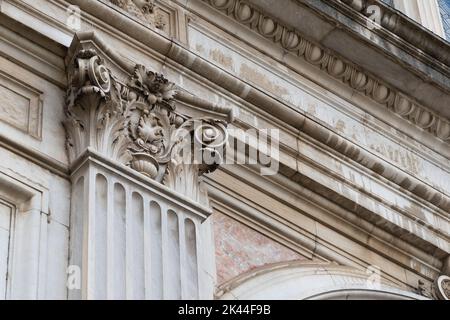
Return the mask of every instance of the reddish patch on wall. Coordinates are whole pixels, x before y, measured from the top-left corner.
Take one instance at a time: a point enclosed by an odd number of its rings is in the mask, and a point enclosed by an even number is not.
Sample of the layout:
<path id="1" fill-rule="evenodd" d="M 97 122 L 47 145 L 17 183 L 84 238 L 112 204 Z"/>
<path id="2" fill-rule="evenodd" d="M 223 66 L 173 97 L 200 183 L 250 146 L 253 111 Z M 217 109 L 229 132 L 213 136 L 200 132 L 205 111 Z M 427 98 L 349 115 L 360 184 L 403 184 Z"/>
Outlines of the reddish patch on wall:
<path id="1" fill-rule="evenodd" d="M 229 217 L 219 213 L 214 213 L 212 217 L 214 230 L 217 276 L 217 281 L 219 285 L 245 272 L 261 266 L 278 262 L 298 260 L 308 260 L 307 258 L 276 242 L 256 231 Z"/>

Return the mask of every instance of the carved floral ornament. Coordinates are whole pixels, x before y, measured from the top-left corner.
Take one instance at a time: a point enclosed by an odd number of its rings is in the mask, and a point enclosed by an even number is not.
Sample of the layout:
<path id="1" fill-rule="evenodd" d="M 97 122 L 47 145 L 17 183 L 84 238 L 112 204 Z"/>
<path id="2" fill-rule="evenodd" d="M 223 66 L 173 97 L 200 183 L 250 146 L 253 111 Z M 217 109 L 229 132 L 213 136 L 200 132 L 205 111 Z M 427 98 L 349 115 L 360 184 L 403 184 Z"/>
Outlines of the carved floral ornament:
<path id="1" fill-rule="evenodd" d="M 450 300 L 450 277 L 446 275 L 440 275 L 434 282 L 428 285 L 421 280 L 418 281 L 418 293 L 430 299 L 437 300 Z"/>
<path id="2" fill-rule="evenodd" d="M 309 63 L 316 66 L 330 75 L 348 85 L 353 89 L 367 96 L 395 113 L 416 126 L 432 134 L 443 141 L 450 142 L 450 122 L 412 100 L 395 89 L 385 84 L 346 61 L 334 55 L 327 50 L 303 37 L 298 31 L 283 25 L 271 17 L 256 8 L 245 0 L 201 0 L 208 3 L 214 8 L 223 12 L 237 21 L 258 33 L 269 40 L 280 45 L 284 50 L 304 59 Z M 345 0 L 346 3 L 353 0 Z"/>
<path id="3" fill-rule="evenodd" d="M 160 13 L 153 0 L 108 0 L 113 4 L 121 8 L 153 26 L 159 29 L 164 29 L 167 23 L 164 19 L 163 15 Z"/>
<path id="4" fill-rule="evenodd" d="M 133 73 L 125 83 L 114 77 L 93 48 L 79 51 L 69 72 L 69 87 L 65 112 L 67 117 L 64 123 L 67 134 L 67 147 L 71 164 L 89 147 L 109 158 L 117 161 L 143 174 L 176 190 L 184 190 L 183 193 L 197 200 L 200 196 L 196 188 L 186 191 L 186 185 L 195 186 L 199 176 L 216 168 L 222 160 L 221 156 L 227 140 L 226 122 L 209 118 L 195 119 L 176 112 L 175 100 L 176 86 L 162 75 L 148 70 L 143 65 L 136 65 Z"/>

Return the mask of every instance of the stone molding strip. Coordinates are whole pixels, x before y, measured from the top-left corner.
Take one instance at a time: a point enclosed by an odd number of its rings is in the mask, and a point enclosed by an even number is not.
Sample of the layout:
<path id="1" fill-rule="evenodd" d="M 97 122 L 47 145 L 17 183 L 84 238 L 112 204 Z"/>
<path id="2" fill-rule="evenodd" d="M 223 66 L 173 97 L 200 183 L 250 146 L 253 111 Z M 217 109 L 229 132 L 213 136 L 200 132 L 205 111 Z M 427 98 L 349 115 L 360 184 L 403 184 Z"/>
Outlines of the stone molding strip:
<path id="1" fill-rule="evenodd" d="M 319 212 L 331 213 L 337 224 L 332 226 L 340 229 L 343 223 L 350 223 L 353 231 L 358 230 L 356 234 L 348 235 L 343 227 L 342 235 L 353 237 L 355 241 L 362 245 L 367 247 L 363 237 L 359 237 L 359 231 L 371 236 L 372 241 L 369 247 L 380 254 L 379 246 L 389 245 L 388 251 L 394 255 L 386 258 L 404 264 L 407 269 L 411 267 L 405 263 L 407 255 L 416 257 L 425 273 L 433 274 L 433 278 L 442 266 L 442 262 L 436 254 L 446 254 L 434 245 L 431 245 L 438 250 L 432 253 L 421 249 L 402 238 L 407 232 L 393 238 L 391 233 L 377 225 L 362 218 L 357 214 L 344 208 L 332 201 L 300 184 L 293 186 L 294 182 L 285 177 L 276 177 L 259 179 L 255 182 L 250 182 L 251 186 L 284 204 L 302 212 L 302 209 L 286 200 L 294 195 L 312 207 Z M 299 243 L 306 249 L 310 250 L 312 254 L 311 258 L 320 257 L 332 261 L 339 261 L 339 263 L 347 264 L 351 261 L 338 254 L 330 255 L 323 250 L 317 251 L 320 247 L 315 234 L 310 234 L 310 238 L 306 236 L 307 241 L 303 240 L 304 234 L 299 238 L 292 237 L 292 233 L 297 236 L 298 232 L 292 230 L 289 223 L 259 212 L 258 208 L 248 203 L 242 205 L 234 191 L 207 177 L 208 194 L 215 205 L 225 205 L 230 208 L 235 208 L 234 212 L 246 220 L 250 217 L 252 221 L 258 222 L 262 225 L 276 226 L 275 231 L 295 243 Z M 254 177 L 257 173 L 240 168 L 232 172 L 222 167 L 222 171 L 235 177 L 243 175 L 256 181 Z M 330 220 L 324 219 L 322 214 L 314 214 L 315 218 L 323 225 L 329 225 Z M 274 185 L 281 185 L 284 189 L 288 189 L 293 191 L 274 191 Z M 427 241 L 417 238 L 422 245 L 429 245 Z M 307 242 L 314 238 L 313 243 Z"/>
<path id="2" fill-rule="evenodd" d="M 309 118 L 299 110 L 295 110 L 285 103 L 269 96 L 226 71 L 222 70 L 208 61 L 190 51 L 181 44 L 134 21 L 125 17 L 119 12 L 97 1 L 91 0 L 69 0 L 72 4 L 77 5 L 84 11 L 102 18 L 104 22 L 116 27 L 120 27 L 123 32 L 148 47 L 210 81 L 225 90 L 248 102 L 261 108 L 282 121 L 306 134 L 394 183 L 447 212 L 450 212 L 450 197 L 415 177 L 400 170 L 393 165 L 377 157 L 373 154 L 363 149 L 320 124 Z"/>
<path id="3" fill-rule="evenodd" d="M 387 5 L 380 0 L 330 0 L 338 5 L 343 3 L 364 16 L 368 17 L 372 14 L 365 9 L 372 5 L 377 5 L 380 9 L 381 18 L 380 16 L 381 25 L 385 28 L 399 37 L 405 40 L 424 52 L 436 59 L 442 62 L 447 66 L 450 66 L 450 46 L 448 43 L 432 32 L 414 22 L 398 11 Z"/>
<path id="4" fill-rule="evenodd" d="M 52 173 L 57 175 L 65 179 L 69 179 L 69 166 L 39 151 L 29 147 L 27 147 L 20 141 L 15 140 L 8 137 L 0 133 L 0 146 L 20 156 L 45 169 Z"/>
<path id="5" fill-rule="evenodd" d="M 441 140 L 450 143 L 450 122 L 436 113 L 419 104 L 397 90 L 387 85 L 360 68 L 334 55 L 324 48 L 306 39 L 297 31 L 283 25 L 252 6 L 244 0 L 202 0 L 218 10 L 225 13 L 240 23 L 245 25 L 267 39 L 279 45 L 285 50 L 297 56 L 318 67 L 333 77 L 348 85 L 355 90 L 375 101 L 414 125 L 430 133 Z"/>

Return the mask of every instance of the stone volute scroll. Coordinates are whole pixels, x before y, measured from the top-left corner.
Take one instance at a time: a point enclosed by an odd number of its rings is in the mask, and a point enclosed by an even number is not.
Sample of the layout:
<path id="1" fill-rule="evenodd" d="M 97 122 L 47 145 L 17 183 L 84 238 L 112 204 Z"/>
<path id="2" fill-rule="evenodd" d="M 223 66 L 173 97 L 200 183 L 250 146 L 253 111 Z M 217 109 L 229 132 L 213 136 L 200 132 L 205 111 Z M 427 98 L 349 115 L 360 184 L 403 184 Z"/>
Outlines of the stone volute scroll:
<path id="1" fill-rule="evenodd" d="M 436 297 L 441 300 L 450 300 L 450 277 L 446 275 L 440 275 L 436 280 L 434 285 L 435 287 Z"/>
<path id="2" fill-rule="evenodd" d="M 213 105 L 182 90 L 162 75 L 138 64 L 131 65 L 109 49 L 92 32 L 78 35 L 71 48 L 72 57 L 68 58 L 68 80 L 69 86 L 65 111 L 67 117 L 64 124 L 67 134 L 66 145 L 71 163 L 75 163 L 86 150 L 90 150 L 130 168 L 198 202 L 205 202 L 198 180 L 202 174 L 215 170 L 221 161 L 227 139 L 226 125 L 231 114 L 231 110 Z M 177 107 L 178 101 L 203 109 L 205 116 L 195 117 L 178 112 Z M 120 66 L 116 74 L 112 69 L 116 64 Z M 112 54 L 105 57 L 104 51 Z M 210 116 L 211 112 L 220 117 Z M 106 63 L 107 59 L 113 62 Z"/>
<path id="3" fill-rule="evenodd" d="M 163 14 L 153 0 L 109 0 L 112 4 L 124 10 L 143 21 L 147 23 L 151 26 L 153 26 L 160 30 L 167 31 L 167 27 L 169 23 L 168 17 Z"/>

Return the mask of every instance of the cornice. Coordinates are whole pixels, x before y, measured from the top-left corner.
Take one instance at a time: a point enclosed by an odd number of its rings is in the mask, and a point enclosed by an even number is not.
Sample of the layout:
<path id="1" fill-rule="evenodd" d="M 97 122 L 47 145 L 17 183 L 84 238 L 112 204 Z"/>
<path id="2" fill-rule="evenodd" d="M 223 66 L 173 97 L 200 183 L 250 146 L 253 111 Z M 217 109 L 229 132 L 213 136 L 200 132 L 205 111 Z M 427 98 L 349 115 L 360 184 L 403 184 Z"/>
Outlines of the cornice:
<path id="1" fill-rule="evenodd" d="M 1 49 L 0 56 L 4 57 L 9 60 L 17 63 L 23 67 L 40 76 L 61 88 L 65 88 L 66 84 L 66 79 L 63 72 L 65 68 L 63 59 L 66 51 L 66 48 L 43 36 L 36 31 L 19 23 L 0 12 L 0 43 Z"/>
<path id="2" fill-rule="evenodd" d="M 360 93 L 368 97 L 376 102 L 417 127 L 426 131 L 443 141 L 450 143 L 450 121 L 427 108 L 393 87 L 381 81 L 363 69 L 349 62 L 334 54 L 327 49 L 305 38 L 300 32 L 284 25 L 244 0 L 202 0 L 217 9 L 281 47 L 288 52 L 295 55 L 320 69 L 337 80 L 341 81 Z"/>
<path id="3" fill-rule="evenodd" d="M 127 35 L 133 37 L 138 36 L 142 44 L 154 50 L 168 59 L 187 68 L 192 72 L 253 105 L 257 106 L 283 122 L 320 142 L 375 173 L 409 191 L 415 195 L 447 212 L 450 212 L 450 197 L 446 194 L 437 190 L 433 187 L 417 178 L 400 170 L 392 164 L 357 146 L 351 142 L 311 119 L 306 115 L 280 101 L 269 96 L 263 92 L 226 71 L 219 68 L 210 62 L 195 54 L 173 39 L 169 38 L 126 17 L 112 8 L 107 6 L 100 2 L 91 0 L 69 0 L 73 4 L 78 5 L 84 12 L 103 17 L 104 21 L 114 27 L 118 28 Z"/>
<path id="4" fill-rule="evenodd" d="M 273 6 L 271 0 L 245 0 L 252 4 L 284 24 L 301 32 L 311 40 L 331 50 L 356 65 L 363 66 L 366 71 L 393 86 L 426 107 L 444 117 L 450 120 L 450 111 L 447 107 L 450 102 L 450 69 L 447 65 L 381 25 L 380 16 L 383 7 L 383 3 L 368 6 L 365 10 L 374 14 L 369 17 L 355 10 L 341 1 L 315 0 L 277 0 L 277 6 Z M 398 12 L 402 16 L 424 32 L 429 32 L 422 26 Z M 430 32 L 430 36 L 445 44 L 446 42 Z"/>
<path id="5" fill-rule="evenodd" d="M 31 39 L 36 40 L 36 31 L 49 39 L 45 41 L 48 43 L 54 42 L 65 47 L 69 47 L 73 31 L 67 26 L 64 15 L 63 20 L 56 19 L 41 10 L 40 10 L 23 0 L 0 0 L 0 10 L 2 14 L 9 17 L 19 23 L 19 24 L 26 23 L 30 30 L 26 30 L 20 33 Z M 66 0 L 48 0 L 52 5 L 56 5 L 65 11 L 67 8 L 67 4 Z M 58 52 L 59 50 L 54 45 L 50 45 Z"/>
<path id="6" fill-rule="evenodd" d="M 379 0 L 330 0 L 337 6 L 341 6 L 344 4 L 366 17 L 370 17 L 371 13 L 366 9 L 372 5 L 377 5 L 380 9 L 380 18 L 381 26 L 385 28 L 397 36 L 403 39 L 415 47 L 416 49 L 424 52 L 443 63 L 448 67 L 450 66 L 450 44 L 424 27 L 415 22 L 397 10 Z"/>

